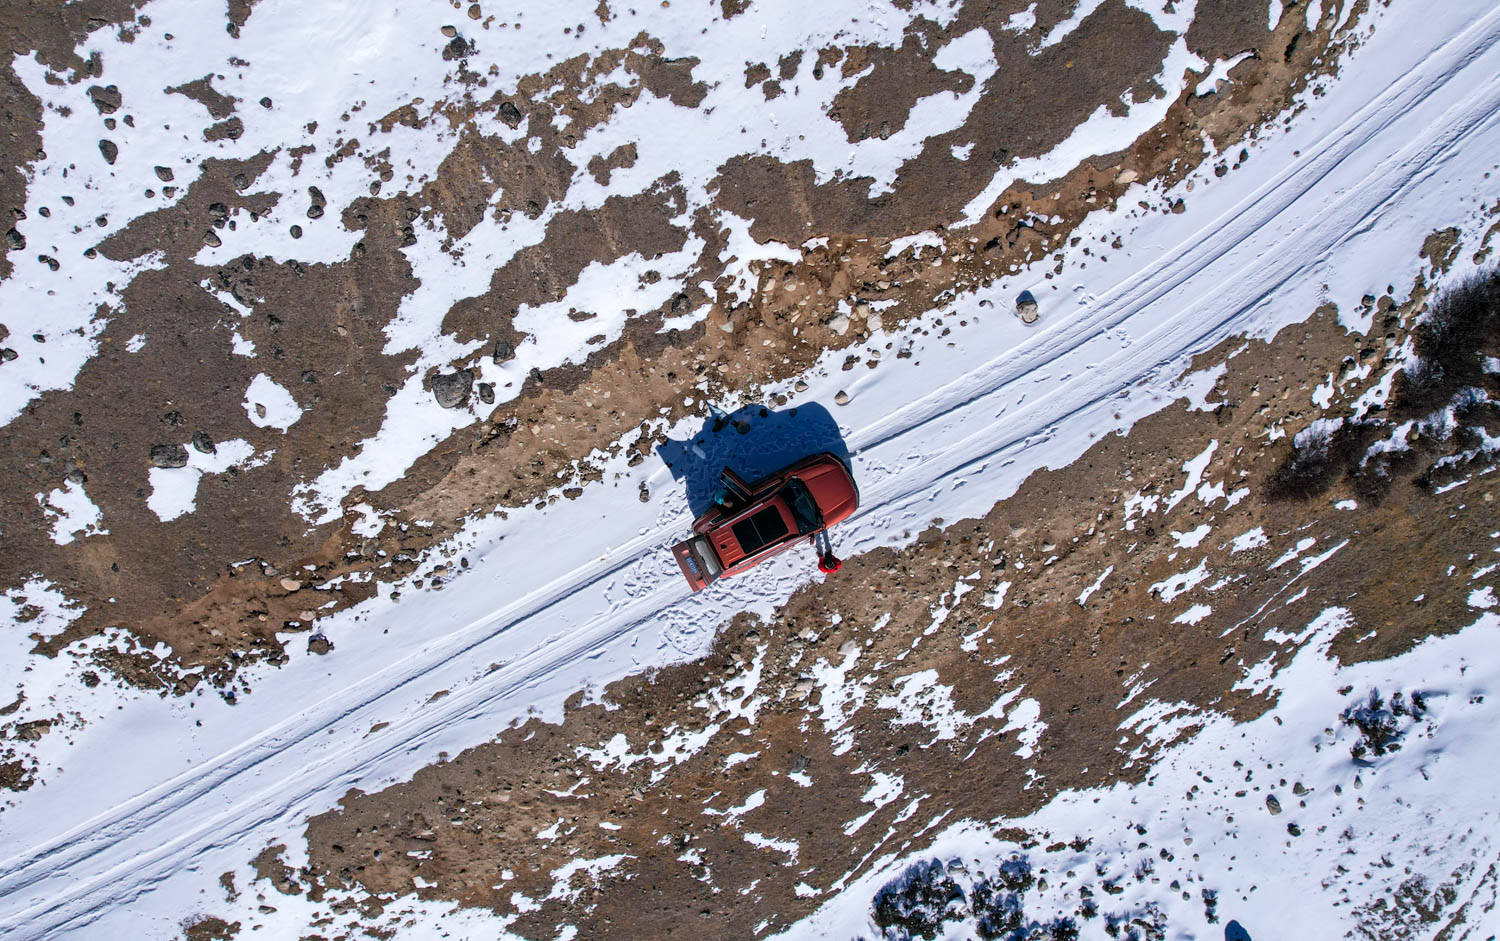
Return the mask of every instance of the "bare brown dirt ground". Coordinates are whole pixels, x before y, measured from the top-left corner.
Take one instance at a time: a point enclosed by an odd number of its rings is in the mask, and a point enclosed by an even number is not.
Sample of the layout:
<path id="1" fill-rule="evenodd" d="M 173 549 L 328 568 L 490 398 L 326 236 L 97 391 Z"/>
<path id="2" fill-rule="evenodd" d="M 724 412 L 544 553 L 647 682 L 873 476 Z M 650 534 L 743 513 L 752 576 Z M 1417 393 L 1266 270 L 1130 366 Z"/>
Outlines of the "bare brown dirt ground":
<path id="1" fill-rule="evenodd" d="M 980 520 L 936 521 L 907 547 L 848 559 L 839 575 L 801 590 L 767 622 L 741 616 L 724 630 L 708 658 L 618 681 L 587 705 L 576 697 L 560 725 L 533 720 L 376 794 L 354 792 L 307 827 L 310 866 L 257 883 L 259 893 L 306 893 L 327 910 L 322 937 L 344 937 L 357 919 L 377 919 L 388 893 L 451 900 L 513 914 L 523 936 L 548 937 L 570 923 L 585 937 L 745 937 L 786 926 L 819 903 L 804 887 L 823 892 L 859 873 L 879 855 L 915 850 L 936 823 L 1023 816 L 1063 789 L 1142 779 L 1162 747 L 1122 724 L 1130 691 L 1149 684 L 1151 697 L 1248 719 L 1270 704 L 1236 685 L 1255 664 L 1284 664 L 1299 645 L 1291 636 L 1331 605 L 1353 615 L 1331 650 L 1344 661 L 1385 658 L 1470 620 L 1467 579 L 1449 577 L 1496 530 L 1497 515 L 1485 455 L 1440 471 L 1464 445 L 1463 435 L 1421 437 L 1380 488 L 1335 473 L 1307 499 L 1268 499 L 1272 480 L 1288 463 L 1296 435 L 1319 418 L 1341 417 L 1392 365 L 1428 295 L 1421 278 L 1404 301 L 1394 295 L 1367 298 L 1373 327 L 1364 335 L 1345 332 L 1330 305 L 1267 342 L 1233 340 L 1199 358 L 1200 368 L 1228 360 L 1204 410 L 1178 403 L 1097 444 L 1068 468 L 1038 473 Z M 993 704 L 1035 699 L 1044 728 L 1035 740 Z M 615 869 L 554 884 L 564 863 L 618 855 Z M 1422 250 L 1436 271 L 1452 261 L 1451 233 L 1435 233 Z M 884 805 L 866 803 L 877 774 L 901 780 L 901 799 Z M 1328 374 L 1339 380 L 1326 409 L 1312 403 L 1313 388 Z M 1208 452 L 1201 479 L 1189 482 L 1185 465 Z M 1194 620 L 1181 616 L 1199 603 L 1210 608 Z M 939 685 L 912 682 L 932 670 Z"/>
<path id="2" fill-rule="evenodd" d="M 886 198 L 856 198 L 852 179 L 814 184 L 809 166 L 760 158 L 731 161 L 719 179 L 720 206 L 749 218 L 758 238 L 829 239 L 797 263 L 765 266 L 751 302 L 736 302 L 722 276 L 724 235 L 702 211 L 689 226 L 706 246 L 688 283 L 715 282 L 712 297 L 690 287 L 661 310 L 639 312 L 621 339 L 596 350 L 584 364 L 532 375 L 519 396 L 474 429 L 456 433 L 384 492 L 351 494 L 402 521 L 429 518 L 436 524 L 361 540 L 342 523 L 310 527 L 288 507 L 293 488 L 354 452 L 375 429 L 411 359 L 379 352 L 397 303 L 416 286 L 401 250 L 418 226 L 438 217 L 457 239 L 485 213 L 539 215 L 573 171 L 568 149 L 577 134 L 648 90 L 689 107 L 703 98 L 689 60 L 669 62 L 644 34 L 629 48 L 563 62 L 522 82 L 512 98 L 493 93 L 451 47 L 468 101 L 441 116 L 458 127 L 491 112 L 514 126 L 527 114 L 569 113 L 568 131 L 536 119 L 514 146 L 467 129 L 433 183 L 411 196 L 382 196 L 393 169 L 373 159 L 371 196 L 329 211 L 365 234 L 348 261 L 330 265 L 281 264 L 249 255 L 221 268 L 198 267 L 190 258 L 234 210 L 257 213 L 286 199 L 322 211 L 315 195 L 257 190 L 264 159 L 209 163 L 181 199 L 100 243 L 96 251 L 118 260 L 164 251 L 166 266 L 136 278 L 109 317 L 99 349 L 70 390 L 44 394 L 6 428 L 0 444 L 0 524 L 12 545 L 0 562 L 0 585 L 15 587 L 40 572 L 87 609 L 68 631 L 37 643 L 46 654 L 113 625 L 172 648 L 166 664 L 146 654 L 114 656 L 100 665 L 134 682 L 181 693 L 203 680 L 223 684 L 243 663 L 284 658 L 282 633 L 310 629 L 317 615 L 363 601 L 369 584 L 328 582 L 352 571 L 398 578 L 467 514 L 557 498 L 558 474 L 596 450 L 626 447 L 646 416 L 682 417 L 681 388 L 706 379 L 711 392 L 748 390 L 804 370 L 822 351 L 862 340 L 870 323 L 834 323 L 837 301 L 893 299 L 882 318 L 891 329 L 932 307 L 934 300 L 1070 247 L 1069 233 L 1090 210 L 1114 204 L 1130 180 L 1179 180 L 1205 159 L 1204 133 L 1224 149 L 1282 113 L 1310 76 L 1334 69 L 1348 35 L 1333 36 L 1333 15 L 1308 33 L 1299 7 L 1268 33 L 1260 3 L 1206 3 L 1187 40 L 1207 58 L 1254 49 L 1223 93 L 1176 101 L 1164 121 L 1123 152 L 1090 162 L 1042 189 L 1012 187 L 971 230 L 944 230 L 1000 164 L 1046 151 L 1102 101 L 1161 94 L 1151 79 L 1170 38 L 1122 2 L 1106 2 L 1061 44 L 1031 58 L 1022 38 L 1000 28 L 1021 3 L 966 6 L 947 33 L 985 28 L 1008 61 L 962 128 L 929 140 Z M 643 195 L 612 199 L 600 213 L 554 215 L 543 243 L 496 271 L 488 292 L 453 306 L 444 328 L 503 360 L 520 339 L 509 321 L 518 304 L 556 300 L 588 262 L 676 249 L 689 231 L 666 222 L 681 208 L 670 174 Z M 898 131 L 912 94 L 962 86 L 964 77 L 933 70 L 922 52 L 940 37 L 923 20 L 899 49 L 834 48 L 750 71 L 774 98 L 804 69 L 873 69 L 840 97 L 838 115 L 851 139 Z M 162 524 L 143 504 L 149 451 L 195 433 L 277 449 L 271 463 L 203 481 L 196 512 Z M 73 81 L 95 80 L 98 66 L 69 61 L 66 43 L 94 24 L 81 5 L 68 6 L 63 31 L 26 5 L 8 8 L 14 44 L 37 46 Z M 110 531 L 56 546 L 36 497 L 66 479 L 84 480 Z M 247 380 L 260 371 L 298 394 L 306 416 L 284 435 L 250 424 L 239 398 Z M 250 361 L 231 354 L 230 310 L 200 287 L 205 282 L 255 308 L 244 329 L 263 354 Z M 10 78 L 17 122 L 4 161 L 20 168 L 35 148 L 35 109 Z M 413 108 L 351 122 L 347 146 L 305 159 L 348 160 L 354 141 L 421 120 Z M 205 82 L 182 88 L 216 119 L 211 134 L 233 134 L 233 103 Z M 945 246 L 885 257 L 891 238 L 927 229 L 939 231 Z M 711 307 L 706 321 L 686 331 L 657 333 L 665 315 L 703 304 Z M 1071 3 L 1038 4 L 1036 35 L 1065 16 Z M 254 15 L 247 4 L 230 4 L 230 32 Z M 154 338 L 139 354 L 123 354 L 125 340 L 142 332 Z M 6 175 L 0 195 L 20 205 L 19 177 Z M 567 486 L 576 488 L 600 473 L 585 460 Z M 598 85 L 620 64 L 633 79 L 626 85 Z M 101 18 L 129 21 L 129 6 L 105 4 Z M 975 143 L 968 162 L 951 153 L 958 142 Z M 592 173 L 631 161 L 625 150 Z M 645 433 L 632 445 L 642 454 L 654 444 Z"/>

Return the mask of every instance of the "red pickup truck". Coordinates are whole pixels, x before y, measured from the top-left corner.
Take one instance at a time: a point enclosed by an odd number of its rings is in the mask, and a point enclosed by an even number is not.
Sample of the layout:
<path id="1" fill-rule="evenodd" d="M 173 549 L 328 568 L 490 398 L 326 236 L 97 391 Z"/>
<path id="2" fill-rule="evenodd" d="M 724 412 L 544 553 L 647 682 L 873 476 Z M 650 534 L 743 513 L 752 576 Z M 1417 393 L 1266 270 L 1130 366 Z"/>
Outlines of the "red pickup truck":
<path id="1" fill-rule="evenodd" d="M 803 539 L 813 540 L 825 530 L 852 515 L 859 503 L 858 489 L 846 464 L 833 454 L 825 453 L 806 458 L 751 485 L 726 467 L 721 479 L 725 487 L 716 503 L 693 523 L 693 536 L 672 548 L 680 569 L 695 592 L 719 579 L 741 573 Z"/>

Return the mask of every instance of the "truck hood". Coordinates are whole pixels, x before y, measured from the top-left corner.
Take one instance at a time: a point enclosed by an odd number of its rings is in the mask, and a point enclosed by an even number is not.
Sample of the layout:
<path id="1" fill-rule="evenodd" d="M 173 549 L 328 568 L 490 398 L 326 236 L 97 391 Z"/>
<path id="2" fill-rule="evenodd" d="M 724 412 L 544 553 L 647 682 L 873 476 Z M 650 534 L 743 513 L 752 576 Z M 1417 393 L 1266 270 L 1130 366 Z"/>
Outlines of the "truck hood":
<path id="1" fill-rule="evenodd" d="M 820 510 L 825 527 L 834 525 L 849 517 L 857 507 L 859 501 L 857 488 L 846 469 L 840 463 L 829 463 L 800 472 L 796 476 L 804 482 Z"/>

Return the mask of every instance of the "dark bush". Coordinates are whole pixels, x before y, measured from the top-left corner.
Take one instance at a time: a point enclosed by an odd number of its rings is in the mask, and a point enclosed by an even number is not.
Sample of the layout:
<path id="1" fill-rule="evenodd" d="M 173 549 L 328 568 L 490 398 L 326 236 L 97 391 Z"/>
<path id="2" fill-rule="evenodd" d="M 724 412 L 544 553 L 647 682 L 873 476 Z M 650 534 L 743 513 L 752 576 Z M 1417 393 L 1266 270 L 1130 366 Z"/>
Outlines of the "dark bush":
<path id="1" fill-rule="evenodd" d="M 1400 740 L 1412 723 L 1423 718 L 1426 713 L 1426 704 L 1422 693 L 1413 693 L 1409 700 L 1399 691 L 1392 695 L 1388 703 L 1381 696 L 1378 690 L 1372 690 L 1364 702 L 1345 709 L 1340 717 L 1343 722 L 1359 730 L 1361 737 L 1351 748 L 1351 756 L 1357 760 L 1364 760 L 1371 756 L 1379 757 L 1400 750 Z"/>
<path id="2" fill-rule="evenodd" d="M 874 900 L 874 920 L 887 934 L 902 938 L 916 937 L 933 939 L 943 922 L 967 914 L 963 907 L 964 894 L 961 888 L 947 873 L 943 864 L 935 859 L 917 863 L 878 891 Z"/>
<path id="3" fill-rule="evenodd" d="M 1418 362 L 1399 375 L 1393 387 L 1391 414 L 1399 419 L 1426 414 L 1445 405 L 1464 386 L 1485 384 L 1483 358 L 1500 337 L 1500 269 L 1475 274 L 1438 296 L 1427 314 L 1412 333 Z"/>
<path id="4" fill-rule="evenodd" d="M 1295 441 L 1281 463 L 1271 475 L 1267 484 L 1267 496 L 1273 500 L 1296 499 L 1306 500 L 1325 492 L 1343 475 L 1359 473 L 1365 453 L 1382 428 L 1383 422 L 1365 420 L 1344 422 L 1331 431 L 1324 426 L 1312 426 L 1300 435 L 1300 442 Z"/>

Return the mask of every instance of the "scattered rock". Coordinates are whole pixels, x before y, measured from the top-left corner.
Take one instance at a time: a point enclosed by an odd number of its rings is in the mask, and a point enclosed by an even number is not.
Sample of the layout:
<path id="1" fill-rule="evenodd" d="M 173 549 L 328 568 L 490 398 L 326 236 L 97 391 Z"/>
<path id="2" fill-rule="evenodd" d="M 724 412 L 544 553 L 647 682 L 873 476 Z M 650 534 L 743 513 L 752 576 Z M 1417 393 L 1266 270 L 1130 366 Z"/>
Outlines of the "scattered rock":
<path id="1" fill-rule="evenodd" d="M 307 648 L 309 653 L 320 655 L 325 655 L 334 649 L 334 645 L 328 639 L 325 635 L 318 633 L 309 637 Z"/>
<path id="2" fill-rule="evenodd" d="M 512 128 L 516 127 L 522 119 L 522 114 L 514 104 L 509 101 L 503 101 L 499 108 L 500 117 Z"/>
<path id="3" fill-rule="evenodd" d="M 453 373 L 434 375 L 429 382 L 429 386 L 440 406 L 446 408 L 458 408 L 466 404 L 473 385 L 474 373 L 469 369 L 462 369 Z"/>
<path id="4" fill-rule="evenodd" d="M 878 313 L 871 313 L 867 319 L 867 328 L 872 333 L 879 331 L 883 328 L 883 317 Z"/>
<path id="5" fill-rule="evenodd" d="M 494 344 L 491 357 L 494 364 L 499 365 L 513 357 L 515 352 L 513 344 L 505 340 L 496 340 Z"/>
<path id="6" fill-rule="evenodd" d="M 303 233 L 300 225 L 292 224 L 289 229 L 289 233 L 293 239 L 300 239 Z"/>
<path id="7" fill-rule="evenodd" d="M 173 170 L 164 166 L 155 166 L 154 171 L 158 179 L 163 182 L 170 182 L 174 180 L 175 176 Z"/>
<path id="8" fill-rule="evenodd" d="M 1039 316 L 1039 308 L 1036 300 L 1030 291 L 1023 291 L 1017 298 L 1016 307 L 1017 313 L 1023 323 L 1028 324 L 1035 323 Z"/>
<path id="9" fill-rule="evenodd" d="M 641 482 L 639 486 L 638 497 L 639 501 L 643 503 L 648 503 L 650 500 L 650 492 L 646 482 Z"/>
<path id="10" fill-rule="evenodd" d="M 0 360 L 7 362 L 12 361 L 18 358 L 18 354 L 13 348 L 6 348 L 0 349 Z"/>
<path id="11" fill-rule="evenodd" d="M 205 432 L 200 430 L 193 433 L 192 438 L 192 443 L 195 449 L 204 454 L 212 454 L 216 453 L 216 445 L 212 438 Z"/>
<path id="12" fill-rule="evenodd" d="M 1271 815 L 1278 815 L 1282 812 L 1282 808 L 1280 802 L 1274 795 L 1268 794 L 1266 798 L 1266 806 Z"/>
<path id="13" fill-rule="evenodd" d="M 836 404 L 841 406 L 847 404 L 850 398 L 847 392 L 843 390 L 836 393 L 834 400 Z"/>
<path id="14" fill-rule="evenodd" d="M 1185 203 L 1183 199 L 1179 198 L 1171 204 L 1171 212 L 1174 214 L 1180 214 L 1185 212 Z"/>
<path id="15" fill-rule="evenodd" d="M 283 589 L 289 592 L 294 592 L 300 590 L 302 586 L 301 582 L 295 579 L 288 577 L 281 577 L 280 584 Z"/>
<path id="16" fill-rule="evenodd" d="M 1120 185 L 1127 185 L 1136 181 L 1139 177 L 1138 171 L 1131 169 L 1125 169 L 1118 174 L 1116 178 L 1116 183 Z"/>
<path id="17" fill-rule="evenodd" d="M 456 36 L 446 45 L 442 53 L 442 57 L 445 61 L 462 60 L 474 51 L 475 45 L 461 36 Z"/>
<path id="18" fill-rule="evenodd" d="M 7 231 L 5 236 L 7 248 L 12 249 L 24 249 L 27 243 L 23 235 L 16 228 L 12 228 Z"/>
<path id="19" fill-rule="evenodd" d="M 88 88 L 87 92 L 94 105 L 100 114 L 111 114 L 118 110 L 122 102 L 122 95 L 116 85 L 102 86 L 95 85 Z"/>
<path id="20" fill-rule="evenodd" d="M 219 236 L 211 229 L 205 231 L 204 240 L 205 244 L 211 247 L 216 248 L 221 246 L 222 242 Z"/>
<path id="21" fill-rule="evenodd" d="M 215 141 L 224 139 L 237 140 L 243 135 L 244 129 L 243 122 L 236 116 L 211 126 L 203 131 L 204 140 Z"/>
<path id="22" fill-rule="evenodd" d="M 794 385 L 794 390 L 799 393 L 805 392 L 808 390 L 809 386 L 806 381 L 799 379 Z"/>
<path id="23" fill-rule="evenodd" d="M 186 466 L 188 459 L 186 448 L 180 444 L 160 444 L 151 446 L 150 453 L 150 460 L 153 466 L 160 468 L 178 468 Z"/>
<path id="24" fill-rule="evenodd" d="M 115 164 L 118 154 L 118 146 L 111 141 L 106 139 L 101 139 L 98 143 L 99 150 L 106 162 L 111 165 Z"/>
<path id="25" fill-rule="evenodd" d="M 848 315 L 840 313 L 830 320 L 827 325 L 830 330 L 840 335 L 846 334 L 851 324 L 851 321 Z"/>
<path id="26" fill-rule="evenodd" d="M 494 384 L 481 381 L 477 387 L 480 401 L 485 404 L 493 404 L 495 400 Z"/>

